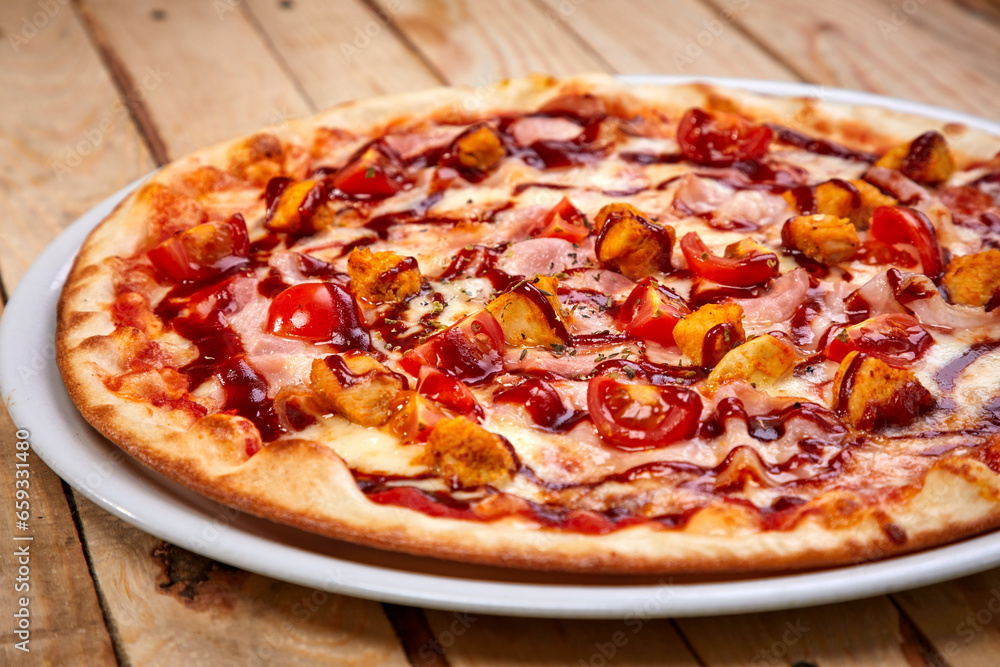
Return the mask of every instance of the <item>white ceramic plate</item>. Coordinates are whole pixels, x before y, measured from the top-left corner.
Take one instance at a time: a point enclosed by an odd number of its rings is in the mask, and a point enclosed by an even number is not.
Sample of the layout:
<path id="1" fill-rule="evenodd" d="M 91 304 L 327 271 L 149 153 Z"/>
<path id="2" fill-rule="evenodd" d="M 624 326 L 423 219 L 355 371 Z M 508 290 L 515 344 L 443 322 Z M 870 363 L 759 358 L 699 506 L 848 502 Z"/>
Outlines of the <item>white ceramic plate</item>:
<path id="1" fill-rule="evenodd" d="M 529 616 L 599 618 L 695 616 L 789 608 L 860 598 L 938 582 L 1000 565 L 1000 531 L 906 557 L 812 573 L 721 581 L 671 577 L 597 577 L 526 572 L 459 564 L 380 551 L 324 538 L 246 515 L 208 500 L 139 465 L 92 429 L 77 411 L 66 392 L 54 360 L 55 310 L 61 287 L 83 238 L 139 183 L 134 183 L 95 207 L 55 240 L 30 268 L 9 303 L 0 326 L 0 391 L 17 426 L 28 431 L 33 451 L 76 490 L 120 518 L 164 540 L 212 558 L 260 574 L 329 591 L 384 601 L 461 611 Z M 698 79 L 720 85 L 782 95 L 810 95 L 837 102 L 880 106 L 966 124 L 1000 135 L 1000 125 L 953 111 L 861 93 L 797 84 L 727 79 Z M 622 77 L 630 83 L 679 83 L 693 78 L 659 77 Z"/>

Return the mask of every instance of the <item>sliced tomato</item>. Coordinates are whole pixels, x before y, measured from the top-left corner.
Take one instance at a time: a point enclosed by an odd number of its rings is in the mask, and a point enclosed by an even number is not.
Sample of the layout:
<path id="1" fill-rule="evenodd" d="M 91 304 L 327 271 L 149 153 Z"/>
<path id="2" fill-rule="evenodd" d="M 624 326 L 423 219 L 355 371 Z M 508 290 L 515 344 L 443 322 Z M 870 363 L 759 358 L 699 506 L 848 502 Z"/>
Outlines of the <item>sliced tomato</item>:
<path id="1" fill-rule="evenodd" d="M 436 404 L 414 391 L 404 391 L 399 393 L 395 405 L 395 411 L 388 424 L 391 430 L 407 443 L 426 441 L 437 422 L 449 416 Z"/>
<path id="2" fill-rule="evenodd" d="M 283 337 L 331 344 L 340 350 L 355 349 L 366 350 L 370 348 L 370 336 L 362 324 L 361 314 L 353 297 L 345 290 L 336 284 L 323 282 L 309 282 L 291 286 L 277 295 L 269 307 L 266 331 Z"/>
<path id="3" fill-rule="evenodd" d="M 696 163 L 714 166 L 723 166 L 739 161 L 761 159 L 766 153 L 774 132 L 768 127 L 752 123 L 734 113 L 710 113 L 698 108 L 691 108 L 685 112 L 678 126 L 677 139 L 682 154 L 688 159 Z"/>
<path id="4" fill-rule="evenodd" d="M 431 366 L 423 366 L 419 369 L 417 392 L 421 395 L 434 401 L 458 414 L 474 417 L 477 421 L 481 420 L 484 414 L 482 408 L 469 388 L 465 383 L 453 376 Z"/>
<path id="5" fill-rule="evenodd" d="M 609 376 L 599 376 L 589 380 L 587 397 L 590 414 L 596 429 L 604 441 L 618 448 L 631 451 L 661 447 L 693 436 L 697 430 L 703 402 L 697 393 L 689 389 L 672 385 L 660 386 L 621 383 Z"/>
<path id="6" fill-rule="evenodd" d="M 249 252 L 249 239 L 245 221 L 240 213 L 225 221 L 213 221 L 197 225 L 189 229 L 173 234 L 147 253 L 155 268 L 170 279 L 181 282 L 201 281 L 216 276 L 229 269 L 246 263 Z"/>
<path id="7" fill-rule="evenodd" d="M 646 277 L 631 292 L 616 316 L 616 322 L 623 332 L 643 340 L 651 341 L 667 346 L 674 345 L 673 330 L 679 320 L 691 311 L 680 298 L 662 286 L 653 277 Z"/>
<path id="8" fill-rule="evenodd" d="M 944 274 L 944 265 L 935 230 L 929 219 L 921 212 L 905 206 L 879 206 L 873 211 L 870 232 L 871 236 L 876 240 L 891 244 L 902 243 L 912 244 L 916 249 L 921 262 L 924 274 L 936 280 Z"/>
<path id="9" fill-rule="evenodd" d="M 712 253 L 696 232 L 690 232 L 681 239 L 680 246 L 690 269 L 701 278 L 725 285 L 739 287 L 746 287 L 763 284 L 779 274 L 778 257 L 773 253 L 758 252 L 741 257 L 716 256 Z"/>
<path id="10" fill-rule="evenodd" d="M 586 225 L 584 216 L 570 201 L 567 197 L 563 197 L 554 207 L 547 212 L 543 219 L 543 228 L 531 235 L 535 237 L 559 238 L 577 244 L 589 235 L 590 231 Z"/>
<path id="11" fill-rule="evenodd" d="M 419 376 L 421 366 L 429 365 L 443 370 L 473 386 L 487 381 L 503 370 L 503 357 L 506 347 L 503 332 L 498 321 L 490 312 L 484 310 L 468 317 L 430 338 L 404 355 L 400 360 L 400 365 L 412 375 Z"/>
<path id="12" fill-rule="evenodd" d="M 524 406 L 535 423 L 547 429 L 554 430 L 563 430 L 579 420 L 581 414 L 566 406 L 555 388 L 550 383 L 538 378 L 531 378 L 516 386 L 497 392 L 494 396 L 494 403 L 520 404 Z"/>
<path id="13" fill-rule="evenodd" d="M 405 182 L 405 176 L 401 161 L 396 153 L 382 142 L 375 141 L 367 145 L 352 156 L 348 163 L 333 175 L 331 183 L 341 193 L 350 197 L 361 199 L 381 199 L 392 195 L 401 190 Z"/>
<path id="14" fill-rule="evenodd" d="M 934 342 L 931 336 L 912 315 L 900 313 L 891 313 L 877 316 L 843 329 L 833 336 L 825 350 L 825 355 L 831 360 L 840 362 L 853 350 L 878 358 L 891 366 L 906 367 L 914 364 Z"/>

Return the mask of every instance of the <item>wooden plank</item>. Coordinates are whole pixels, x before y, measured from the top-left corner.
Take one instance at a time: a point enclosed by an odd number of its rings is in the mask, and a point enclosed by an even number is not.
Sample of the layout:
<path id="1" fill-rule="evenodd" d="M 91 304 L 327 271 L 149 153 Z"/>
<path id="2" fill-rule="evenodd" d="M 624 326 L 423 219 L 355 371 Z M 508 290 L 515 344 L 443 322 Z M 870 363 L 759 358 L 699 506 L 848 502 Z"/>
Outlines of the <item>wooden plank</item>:
<path id="1" fill-rule="evenodd" d="M 426 611 L 433 636 L 421 646 L 417 653 L 415 664 L 427 664 L 439 653 L 444 655 L 451 667 L 512 667 L 516 665 L 581 665 L 585 667 L 604 665 L 627 665 L 631 667 L 693 665 L 698 664 L 669 620 L 644 618 L 641 609 L 621 620 L 561 620 L 502 617 L 454 612 Z"/>
<path id="2" fill-rule="evenodd" d="M 656 0 L 632 0 L 628 2 L 544 0 L 549 23 L 564 23 L 577 33 L 618 72 L 629 73 L 720 76 L 739 76 L 793 81 L 797 78 L 791 70 L 769 54 L 741 31 L 736 20 L 746 9 L 748 2 L 730 2 L 717 10 L 697 0 L 684 0 L 666 3 Z"/>
<path id="3" fill-rule="evenodd" d="M 248 0 L 244 6 L 249 11 L 251 18 L 287 66 L 287 70 L 316 109 L 325 108 L 342 101 L 370 95 L 386 94 L 423 89 L 440 84 L 440 80 L 398 36 L 391 24 L 395 3 L 389 4 L 386 12 L 376 12 L 357 0 L 332 3 L 281 3 L 270 0 Z"/>
<path id="4" fill-rule="evenodd" d="M 794 0 L 777 0 L 765 3 L 749 2 L 737 21 L 760 42 L 765 43 L 804 79 L 821 84 L 864 90 L 946 106 L 991 117 L 1000 117 L 1000 59 L 995 54 L 1000 34 L 994 24 L 987 24 L 942 3 L 925 2 L 895 3 L 891 0 L 839 0 L 823 3 L 810 3 L 807 8 Z M 985 40 L 985 44 L 969 48 L 968 42 Z M 942 27 L 929 30 L 926 25 L 940 22 Z M 707 0 L 719 7 L 723 0 Z M 992 57 L 982 54 L 992 48 Z"/>
<path id="5" fill-rule="evenodd" d="M 0 114 L 0 190 L 0 266 L 4 288 L 11 293 L 36 255 L 70 222 L 112 192 L 154 166 L 142 138 L 129 117 L 128 109 L 92 48 L 76 14 L 66 4 L 20 0 L 0 4 L 0 26 L 4 43 L 0 49 L 0 88 L 5 92 Z M 22 639 L 5 631 L 0 663 L 116 665 L 113 647 L 61 481 L 32 455 L 29 459 L 31 503 L 30 531 L 18 531 L 13 523 L 16 430 L 5 411 L 0 407 L 0 443 L 6 480 L 0 496 L 5 506 L 2 535 L 30 535 L 30 591 L 15 591 L 13 579 L 0 595 L 4 618 L 10 622 L 22 596 L 28 596 L 31 616 L 29 655 L 14 646 Z M 2 549 L 0 571 L 13 574 L 18 568 L 12 549 Z"/>
<path id="6" fill-rule="evenodd" d="M 947 661 L 955 667 L 968 667 L 1000 664 L 1000 568 L 983 573 L 940 584 L 895 594 L 892 596 L 907 615 Z"/>
<path id="7" fill-rule="evenodd" d="M 98 578 L 115 635 L 132 664 L 192 665 L 355 665 L 401 667 L 409 665 L 379 604 L 288 584 L 236 569 L 167 544 L 115 518 L 80 497 L 79 501 L 94 570 Z"/>
<path id="8" fill-rule="evenodd" d="M 942 664 L 939 656 L 928 653 L 917 637 L 912 636 L 893 604 L 886 596 L 866 600 L 794 610 L 735 616 L 688 619 L 678 619 L 677 624 L 692 648 L 706 666 L 751 664 L 756 665 L 792 665 L 800 661 L 825 667 L 840 665 L 871 665 L 909 667 L 921 664 Z"/>
<path id="9" fill-rule="evenodd" d="M 191 656 L 202 656 L 213 664 L 278 664 L 276 645 L 282 647 L 281 664 L 407 664 L 380 606 L 228 570 L 224 566 L 169 548 L 156 558 L 150 556 L 156 541 L 80 498 L 80 520 L 122 658 L 133 664 L 147 664 L 154 658 L 165 663 L 191 664 Z M 206 24 L 222 34 L 215 44 L 228 48 L 244 37 L 260 40 L 241 11 L 202 24 L 207 4 L 165 10 L 165 17 L 129 5 L 87 5 L 87 21 L 100 32 L 97 41 L 127 97 L 134 97 L 136 115 L 148 119 L 150 131 L 163 138 L 164 153 L 181 152 L 309 109 L 265 49 L 243 51 L 247 77 L 225 68 L 208 72 L 198 58 L 184 58 L 186 49 L 193 49 L 195 37 L 181 38 L 174 31 L 203 35 Z M 194 582 L 193 597 L 212 603 L 200 612 L 185 583 L 161 590 L 164 572 L 198 569 L 208 574 L 206 580 Z M 38 125 L 38 135 L 60 125 L 68 107 L 87 113 L 88 105 L 68 105 L 64 99 L 61 106 L 23 114 Z M 88 58 L 103 78 L 108 97 L 114 98 L 114 90 L 91 46 L 81 34 L 81 54 L 58 52 L 66 66 Z M 83 183 L 101 197 L 154 165 L 144 144 L 135 142 L 142 155 L 141 168 L 116 183 Z M 54 236 L 54 230 L 24 226 L 39 239 L 25 254 L 24 265 Z M 16 173 L 5 190 L 17 192 L 30 177 Z M 133 51 L 125 58 L 107 39 L 120 37 Z M 50 198 L 44 200 L 77 211 L 83 209 L 75 198 L 64 202 Z M 254 117 L 243 108 L 255 99 L 257 113 L 270 107 L 275 113 Z M 48 568 L 64 562 L 56 548 L 43 560 Z M 44 172 L 35 178 L 40 191 L 52 186 L 52 176 Z M 75 91 L 79 99 L 94 100 L 93 84 Z M 107 154 L 122 161 L 129 153 L 119 145 Z M 158 36 L 155 25 L 173 20 L 177 23 Z M 122 171 L 104 168 L 99 174 L 108 181 Z M 160 133 L 156 123 L 166 120 L 170 131 Z M 73 657 L 55 664 L 79 664 L 81 658 Z M 15 228 L 9 235 L 19 240 L 26 232 Z M 18 72 L 25 81 L 47 79 Z M 230 47 L 230 54 L 240 63 L 241 51 Z M 8 285 L 14 286 L 21 273 L 11 273 Z M 138 136 L 126 113 L 122 121 Z M 66 176 L 67 181 L 87 174 L 72 172 Z M 175 63 L 173 70 L 158 63 Z M 103 654 L 91 650 L 95 661 Z M 99 121 L 101 113 L 88 112 Z M 130 30 L 131 24 L 147 30 Z"/>
<path id="10" fill-rule="evenodd" d="M 164 144 L 167 157 L 176 158 L 204 146 L 253 131 L 261 127 L 309 113 L 310 107 L 270 52 L 266 43 L 239 7 L 240 1 L 170 3 L 162 6 L 121 0 L 85 0 L 81 7 L 106 58 L 129 87 L 141 89 L 142 105 Z"/>
<path id="11" fill-rule="evenodd" d="M 464 2 L 457 0 L 375 0 L 381 11 L 391 16 L 401 32 L 449 83 L 479 86 L 488 86 L 499 79 L 526 75 L 535 72 L 561 76 L 590 71 L 606 71 L 610 68 L 605 61 L 565 29 L 560 21 L 549 19 L 541 8 L 530 0 L 497 0 L 490 2 Z"/>
<path id="12" fill-rule="evenodd" d="M 115 656 L 94 586 L 61 481 L 23 443 L 31 443 L 30 431 L 19 429 L 11 420 L 4 406 L 0 403 L 0 467 L 3 471 L 0 492 L 0 534 L 8 536 L 0 553 L 0 572 L 5 573 L 3 587 L 0 591 L 0 615 L 3 619 L 3 641 L 0 645 L 0 664 L 79 665 L 116 665 Z M 20 481 L 28 498 L 17 498 L 16 483 Z M 20 626 L 22 612 L 27 627 Z M 26 520 L 15 512 L 27 512 Z M 16 502 L 27 503 L 19 508 Z"/>
<path id="13" fill-rule="evenodd" d="M 53 1 L 55 9 L 43 11 L 37 0 L 18 0 L 0 3 L 0 88 L 3 92 L 0 113 L 0 263 L 4 287 L 10 294 L 36 255 L 73 220 L 115 190 L 153 168 L 145 146 L 113 84 L 93 50 L 72 8 Z"/>

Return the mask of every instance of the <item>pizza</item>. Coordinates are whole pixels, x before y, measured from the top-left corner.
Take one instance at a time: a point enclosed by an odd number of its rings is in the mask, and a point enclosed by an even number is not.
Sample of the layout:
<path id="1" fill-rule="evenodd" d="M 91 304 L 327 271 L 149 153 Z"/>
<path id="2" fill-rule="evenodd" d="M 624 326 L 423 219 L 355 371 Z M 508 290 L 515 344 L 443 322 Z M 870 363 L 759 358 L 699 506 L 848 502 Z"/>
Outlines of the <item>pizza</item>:
<path id="1" fill-rule="evenodd" d="M 451 88 L 358 101 L 192 154 L 163 168 L 130 194 L 86 239 L 65 285 L 58 312 L 58 362 L 70 395 L 88 422 L 139 462 L 219 502 L 321 535 L 392 550 L 506 567 L 606 573 L 743 573 L 823 567 L 878 559 L 960 539 L 1000 524 L 1000 138 L 969 127 L 871 107 L 756 95 L 707 85 L 629 86 L 601 75 L 559 80 L 538 76 L 505 82 L 487 95 Z"/>

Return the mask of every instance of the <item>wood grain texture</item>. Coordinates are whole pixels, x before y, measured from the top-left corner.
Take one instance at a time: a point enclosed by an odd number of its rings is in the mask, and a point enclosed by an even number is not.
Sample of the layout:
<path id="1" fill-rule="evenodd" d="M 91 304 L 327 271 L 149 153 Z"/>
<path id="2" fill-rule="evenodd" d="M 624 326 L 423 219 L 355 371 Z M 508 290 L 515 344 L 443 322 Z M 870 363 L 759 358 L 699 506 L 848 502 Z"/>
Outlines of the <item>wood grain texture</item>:
<path id="1" fill-rule="evenodd" d="M 147 666 L 288 665 L 336 665 L 364 667 L 405 667 L 408 663 L 379 604 L 292 585 L 225 566 L 165 543 L 132 527 L 80 498 L 80 511 L 92 561 L 117 640 L 132 664 Z"/>
<path id="2" fill-rule="evenodd" d="M 157 599 L 165 565 L 150 555 L 154 539 L 131 528 L 80 497 L 80 519 L 121 655 L 131 664 L 289 664 L 406 665 L 406 660 L 379 605 L 296 587 L 269 579 L 231 572 L 209 560 L 185 556 L 173 562 L 194 563 L 231 587 L 223 590 L 223 612 L 190 608 L 197 604 L 185 596 L 186 585 Z M 155 122 L 179 113 L 175 132 L 162 132 L 172 152 L 179 142 L 189 148 L 220 139 L 244 121 L 243 110 L 220 103 L 226 98 L 292 100 L 297 114 L 309 107 L 264 50 L 247 57 L 250 70 L 274 68 L 280 81 L 269 91 L 266 77 L 237 76 L 223 86 L 224 73 L 201 76 L 198 60 L 176 61 L 174 71 L 157 66 L 157 54 L 182 53 L 185 43 L 172 45 L 161 41 L 172 37 L 146 35 L 150 50 L 139 50 L 140 37 L 128 36 L 138 55 L 130 60 L 122 58 L 110 36 L 115 34 L 121 15 L 114 7 L 90 7 L 89 22 L 101 32 L 95 42 L 103 47 L 127 99 Z M 83 167 L 66 175 L 68 199 L 38 198 L 52 206 L 79 212 L 154 165 L 130 118 L 126 107 L 121 122 L 132 130 L 140 168 L 117 181 L 120 169 L 94 167 L 95 178 L 86 184 L 88 198 L 74 195 L 74 178 L 86 176 Z M 182 105 L 184 96 L 170 86 L 183 69 L 187 76 L 178 76 L 182 88 L 196 81 L 197 93 L 186 98 L 208 97 L 213 85 L 220 104 L 209 123 L 187 122 L 201 115 Z M 80 54 L 59 53 L 61 59 L 51 64 L 77 64 L 88 59 L 112 101 L 116 93 L 98 57 L 78 25 Z M 65 99 L 60 107 L 22 109 L 25 119 L 38 124 L 38 134 L 51 139 L 42 129 L 66 123 Z M 24 268 L 59 229 L 27 225 L 11 232 L 11 237 L 38 239 L 24 251 Z M 64 568 L 90 587 L 90 598 L 96 608 L 97 600 L 86 564 L 52 554 L 43 561 L 48 568 Z M 37 176 L 10 174 L 8 193 L 33 185 L 41 192 L 55 187 L 52 175 L 43 172 Z M 147 5 L 134 8 L 133 23 L 166 21 L 179 15 L 173 6 L 165 17 L 154 13 Z M 77 632 L 75 625 L 67 623 L 50 630 L 48 642 L 64 641 L 67 650 L 79 648 L 77 640 L 62 631 Z M 242 10 L 231 16 L 227 11 L 215 25 L 226 35 L 234 29 L 227 21 L 235 21 L 253 36 Z M 41 81 L 54 88 L 60 80 L 48 82 L 55 75 L 41 66 L 37 77 L 29 70 L 18 70 L 17 81 Z M 103 637 L 109 651 L 90 651 L 96 660 L 110 655 L 110 641 L 98 608 L 99 631 L 89 631 L 93 643 Z M 200 585 L 203 600 L 216 594 L 219 586 L 211 578 Z M 11 272 L 5 265 L 3 275 L 12 287 L 23 272 L 21 265 Z M 93 100 L 94 83 L 86 80 L 91 90 L 75 90 L 82 99 Z M 130 152 L 118 145 L 110 156 L 122 161 Z M 47 469 L 61 501 L 66 504 L 59 481 Z M 76 109 L 100 120 L 101 114 L 79 104 Z M 104 11 L 112 16 L 107 32 L 100 20 Z M 280 120 L 276 117 L 245 121 L 254 125 Z M 82 664 L 77 656 L 53 664 Z M 66 584 L 64 595 L 74 595 L 74 587 Z M 89 616 L 80 612 L 78 624 L 84 624 Z M 82 605 L 88 598 L 80 593 L 76 605 Z M 26 89 L 26 97 L 45 93 Z M 75 14 L 68 8 L 65 16 L 76 21 Z M 24 157 L 11 155 L 10 165 Z M 233 37 L 218 40 L 226 47 Z M 11 135 L 19 140 L 30 131 Z M 190 22 L 196 17 L 180 12 Z M 225 615 L 216 626 L 215 615 Z M 149 630 L 163 627 L 161 635 Z"/>
<path id="3" fill-rule="evenodd" d="M 758 40 L 764 42 L 804 79 L 821 84 L 864 90 L 936 104 L 995 118 L 1000 117 L 1000 60 L 996 50 L 1000 36 L 996 23 L 988 24 L 949 2 L 912 2 L 905 5 L 885 0 L 835 0 L 824 3 L 809 3 L 809 11 L 803 11 L 803 5 L 793 0 L 748 3 L 737 21 Z M 708 0 L 719 7 L 723 0 Z"/>
<path id="4" fill-rule="evenodd" d="M 61 481 L 29 450 L 24 460 L 17 457 L 18 428 L 11 420 L 4 406 L 0 404 L 0 523 L 0 535 L 8 536 L 0 552 L 0 570 L 3 574 L 0 592 L 0 616 L 3 620 L 3 640 L 0 644 L 0 665 L 24 664 L 61 666 L 69 664 L 103 666 L 116 664 L 114 652 Z M 19 530 L 15 524 L 16 479 L 27 480 L 29 511 L 28 530 Z M 21 608 L 20 598 L 28 598 L 29 637 L 18 637 L 13 634 L 16 622 L 13 615 Z M 27 653 L 15 646 L 26 638 Z M 15 555 L 15 551 L 24 548 L 28 551 L 27 557 Z M 23 564 L 30 568 L 26 575 L 18 571 Z M 14 537 L 29 537 L 33 539 L 14 541 Z M 29 430 L 27 442 L 31 442 Z"/>
<path id="5" fill-rule="evenodd" d="M 733 616 L 690 619 L 678 619 L 677 624 L 692 648 L 705 665 L 766 665 L 771 664 L 790 665 L 802 661 L 825 667 L 841 665 L 872 665 L 908 667 L 929 663 L 940 658 L 933 654 L 927 655 L 923 646 L 908 632 L 889 598 L 883 597 L 804 609 Z"/>
<path id="6" fill-rule="evenodd" d="M 1000 570 L 995 569 L 984 573 L 940 584 L 894 594 L 893 598 L 949 664 L 955 667 L 974 667 L 1000 664 Z"/>
<path id="7" fill-rule="evenodd" d="M 54 13 L 43 12 L 34 0 L 14 0 L 0 3 L 0 167 L 0 272 L 9 295 L 37 254 L 73 220 L 115 190 L 153 168 L 142 138 L 129 117 L 128 109 L 101 64 L 71 6 L 56 3 Z"/>
<path id="8" fill-rule="evenodd" d="M 308 98 L 312 107 L 318 110 L 346 100 L 372 95 L 397 93 L 432 87 L 441 83 L 430 68 L 399 38 L 391 23 L 395 9 L 402 1 L 387 3 L 385 11 L 376 12 L 358 0 L 330 3 L 280 3 L 273 0 L 248 0 L 244 6 L 253 20 L 286 65 L 287 71 Z"/>
<path id="9" fill-rule="evenodd" d="M 454 612 L 428 611 L 427 617 L 434 636 L 419 649 L 416 664 L 440 651 L 452 667 L 512 667 L 516 665 L 627 665 L 631 667 L 676 666 L 698 664 L 669 620 L 644 618 L 641 606 L 621 620 L 592 621 L 512 618 Z"/>
<path id="10" fill-rule="evenodd" d="M 0 272 L 10 290 L 34 257 L 75 216 L 153 165 L 146 143 L 119 99 L 129 99 L 171 156 L 354 96 L 426 87 L 439 79 L 485 87 L 498 78 L 542 71 L 563 75 L 592 69 L 789 79 L 799 73 L 808 80 L 911 97 L 997 117 L 997 23 L 982 23 L 997 12 L 995 2 L 927 3 L 883 40 L 877 21 L 890 20 L 893 3 L 747 3 L 736 0 L 613 3 L 596 0 L 529 0 L 477 3 L 374 0 L 371 4 L 262 0 L 169 3 L 119 0 L 81 0 L 99 44 L 122 76 L 117 93 L 72 8 L 64 7 L 16 52 L 7 41 L 39 7 L 37 0 L 0 1 L 0 91 L 0 206 Z M 81 497 L 79 515 L 122 654 L 132 664 L 407 664 L 379 605 L 313 591 L 230 569 L 169 547 L 115 519 Z M 679 621 L 698 658 L 689 653 L 670 621 L 601 622 L 503 618 L 427 612 L 433 638 L 451 665 L 704 664 L 795 664 L 942 664 L 917 643 L 887 597 L 786 613 Z M 950 665 L 995 665 L 1000 647 L 1000 575 L 995 572 L 894 596 L 897 602 Z M 39 586 L 52 586 L 37 646 L 53 652 L 50 664 L 113 663 L 114 659 L 78 541 L 55 542 L 39 562 Z M 54 541 L 76 535 L 57 478 L 35 468 L 47 505 L 44 522 L 63 513 Z M 369 42 L 348 62 L 340 45 L 358 38 L 357 29 L 372 31 Z M 417 665 L 440 664 L 426 638 L 411 657 Z M 716 33 L 723 9 L 743 7 L 739 20 Z M 70 159 L 75 150 L 79 161 L 59 181 L 53 162 Z M 0 451 L 10 452 L 4 437 L 14 428 L 0 415 Z M 398 19 L 398 31 L 375 18 L 376 11 Z M 6 644 L 0 662 L 16 665 Z"/>
<path id="11" fill-rule="evenodd" d="M 590 71 L 608 71 L 607 63 L 567 30 L 561 21 L 547 14 L 531 0 L 499 0 L 488 2 L 462 2 L 458 0 L 376 0 L 377 6 L 383 11 L 391 14 L 400 31 L 450 83 L 477 86 L 488 86 L 499 79 L 521 76 L 534 72 L 563 76 Z"/>
<path id="12" fill-rule="evenodd" d="M 122 65 L 164 143 L 168 157 L 177 158 L 203 146 L 248 133 L 270 124 L 308 114 L 310 107 L 269 50 L 267 44 L 248 19 L 239 1 L 156 3 L 125 0 L 87 0 L 81 4 L 99 44 Z"/>
<path id="13" fill-rule="evenodd" d="M 598 0 L 575 2 L 568 0 L 538 0 L 543 2 L 551 21 L 562 22 L 578 34 L 618 72 L 684 75 L 737 76 L 783 80 L 796 80 L 794 73 L 742 33 L 734 19 L 744 12 L 747 5 L 745 1 L 722 3 L 718 10 L 697 0 L 684 0 L 666 3 L 658 0 L 635 0 L 623 3 Z"/>

